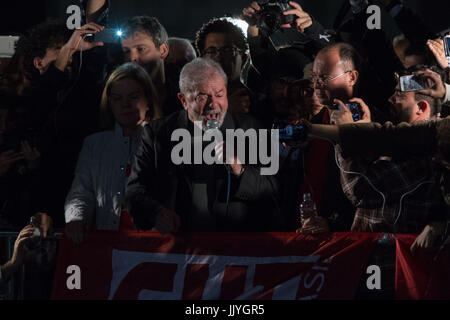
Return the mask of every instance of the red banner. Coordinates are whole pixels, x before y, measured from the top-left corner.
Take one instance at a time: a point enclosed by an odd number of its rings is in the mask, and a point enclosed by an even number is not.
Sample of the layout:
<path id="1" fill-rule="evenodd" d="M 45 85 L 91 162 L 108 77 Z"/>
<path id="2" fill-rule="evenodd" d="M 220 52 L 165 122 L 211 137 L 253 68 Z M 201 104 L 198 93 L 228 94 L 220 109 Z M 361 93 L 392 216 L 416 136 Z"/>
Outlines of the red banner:
<path id="1" fill-rule="evenodd" d="M 84 300 L 96 299 L 125 300 L 167 300 L 272 299 L 276 300 L 353 299 L 370 256 L 380 236 L 376 234 L 354 233 L 341 233 L 316 236 L 300 235 L 289 233 L 194 233 L 184 237 L 162 236 L 157 233 L 136 233 L 97 232 L 88 234 L 83 245 L 75 246 L 67 239 L 62 239 L 59 248 L 59 255 L 54 284 L 53 299 Z"/>
<path id="2" fill-rule="evenodd" d="M 428 252 L 418 249 L 412 257 L 410 248 L 417 235 L 402 235 L 397 237 L 396 246 L 396 278 L 395 282 L 396 294 L 396 299 L 415 299 L 419 300 L 432 299 L 441 299 L 450 300 L 450 255 L 447 247 L 443 250 Z"/>

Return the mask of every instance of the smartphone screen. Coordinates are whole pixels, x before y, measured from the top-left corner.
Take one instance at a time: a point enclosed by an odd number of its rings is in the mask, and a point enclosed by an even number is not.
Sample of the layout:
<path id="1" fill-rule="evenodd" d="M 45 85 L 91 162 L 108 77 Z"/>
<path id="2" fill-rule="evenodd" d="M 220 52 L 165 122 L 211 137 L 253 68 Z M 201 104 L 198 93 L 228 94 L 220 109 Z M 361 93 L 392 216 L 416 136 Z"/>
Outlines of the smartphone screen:
<path id="1" fill-rule="evenodd" d="M 120 40 L 122 35 L 121 31 L 116 29 L 107 28 L 102 31 L 93 35 L 93 42 L 114 43 L 118 43 Z"/>
<path id="2" fill-rule="evenodd" d="M 424 85 L 422 78 L 418 77 L 414 75 L 407 75 L 409 76 L 404 76 L 400 77 L 400 90 L 404 92 L 407 91 L 416 91 L 421 90 L 425 88 Z"/>
<path id="3" fill-rule="evenodd" d="M 0 58 L 11 58 L 14 54 L 16 45 L 20 37 L 16 36 L 0 36 Z"/>
<path id="4" fill-rule="evenodd" d="M 357 103 L 349 103 L 345 105 L 350 109 L 350 110 L 352 114 L 353 119 L 355 122 L 360 120 L 362 119 L 361 114 L 361 106 Z"/>
<path id="5" fill-rule="evenodd" d="M 448 59 L 450 56 L 450 35 L 449 35 L 445 37 L 444 38 L 444 47 L 445 53 Z"/>

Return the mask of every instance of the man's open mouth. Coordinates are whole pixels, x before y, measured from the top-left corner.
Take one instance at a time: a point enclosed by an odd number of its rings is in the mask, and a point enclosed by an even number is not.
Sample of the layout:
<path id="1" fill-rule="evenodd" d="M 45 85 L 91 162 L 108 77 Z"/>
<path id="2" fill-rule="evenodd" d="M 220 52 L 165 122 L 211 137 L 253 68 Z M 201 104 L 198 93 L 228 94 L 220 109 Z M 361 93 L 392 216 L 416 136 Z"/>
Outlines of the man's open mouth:
<path id="1" fill-rule="evenodd" d="M 219 120 L 220 114 L 218 111 L 217 113 L 211 114 L 210 114 L 203 116 L 203 119 L 206 121 L 208 121 L 212 119 L 217 120 Z"/>

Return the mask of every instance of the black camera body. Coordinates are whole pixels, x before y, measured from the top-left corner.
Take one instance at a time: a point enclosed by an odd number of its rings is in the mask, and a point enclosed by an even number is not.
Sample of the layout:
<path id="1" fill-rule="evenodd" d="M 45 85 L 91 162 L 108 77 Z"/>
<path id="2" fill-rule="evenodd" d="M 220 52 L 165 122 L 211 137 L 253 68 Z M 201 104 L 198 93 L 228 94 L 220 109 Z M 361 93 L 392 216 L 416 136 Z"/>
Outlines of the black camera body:
<path id="1" fill-rule="evenodd" d="M 273 2 L 269 1 L 260 3 L 258 3 L 261 8 L 259 15 L 258 22 L 258 27 L 262 32 L 262 33 L 268 37 L 270 36 L 280 29 L 282 25 L 288 24 L 292 24 L 295 20 L 295 15 L 284 15 L 283 12 L 287 11 L 294 8 L 288 3 L 288 0 L 282 0 L 278 2 Z"/>

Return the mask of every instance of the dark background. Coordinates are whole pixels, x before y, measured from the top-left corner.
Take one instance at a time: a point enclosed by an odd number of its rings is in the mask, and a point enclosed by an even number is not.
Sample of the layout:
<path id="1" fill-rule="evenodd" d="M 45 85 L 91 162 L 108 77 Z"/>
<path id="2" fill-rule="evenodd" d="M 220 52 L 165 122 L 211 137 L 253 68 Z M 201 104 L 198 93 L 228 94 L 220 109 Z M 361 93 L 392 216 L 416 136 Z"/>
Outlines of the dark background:
<path id="1" fill-rule="evenodd" d="M 118 26 L 123 18 L 139 14 L 146 14 L 158 17 L 167 30 L 170 36 L 177 36 L 189 38 L 194 38 L 196 32 L 202 24 L 211 18 L 226 15 L 238 16 L 252 0 L 175 0 L 171 1 L 165 0 L 111 0 L 111 26 Z M 67 18 L 66 9 L 70 4 L 79 4 L 79 0 L 35 0 L 31 1 L 9 0 L 1 0 L 0 21 L 0 35 L 5 35 L 21 33 L 48 17 Z M 408 7 L 412 8 L 421 15 L 433 31 L 438 32 L 450 27 L 450 0 L 403 0 Z M 337 11 L 345 0 L 298 0 L 304 9 L 319 20 L 325 27 L 331 28 Z M 384 13 L 382 26 L 389 36 L 396 35 L 398 31 L 389 16 Z"/>

